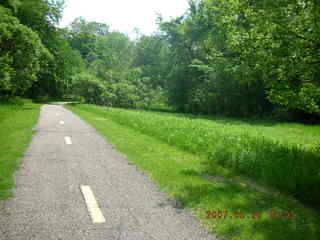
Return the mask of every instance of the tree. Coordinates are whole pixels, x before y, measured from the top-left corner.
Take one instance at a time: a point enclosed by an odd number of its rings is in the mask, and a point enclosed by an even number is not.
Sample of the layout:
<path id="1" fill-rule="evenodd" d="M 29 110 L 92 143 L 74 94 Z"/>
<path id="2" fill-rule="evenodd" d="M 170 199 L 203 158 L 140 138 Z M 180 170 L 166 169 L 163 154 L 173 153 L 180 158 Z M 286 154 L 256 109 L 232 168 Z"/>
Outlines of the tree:
<path id="1" fill-rule="evenodd" d="M 171 103 L 181 110 L 186 111 L 243 115 L 260 115 L 272 113 L 273 109 L 282 108 L 286 111 L 294 111 L 298 110 L 306 113 L 320 115 L 319 82 L 319 25 L 320 5 L 314 1 L 294 0 L 276 1 L 266 0 L 255 2 L 248 0 L 243 1 L 225 0 L 203 0 L 201 1 L 190 1 L 190 7 L 188 13 L 183 16 L 167 22 L 159 21 L 160 27 L 170 44 L 170 49 L 172 56 L 171 68 L 168 81 L 172 85 L 169 89 Z"/>
<path id="2" fill-rule="evenodd" d="M 168 82 L 166 81 L 169 68 L 170 59 L 169 44 L 163 37 L 159 35 L 147 36 L 142 35 L 137 41 L 135 46 L 133 64 L 135 67 L 139 67 L 143 73 L 143 76 L 150 79 L 149 85 L 152 89 L 159 87 L 165 88 Z"/>
<path id="3" fill-rule="evenodd" d="M 50 58 L 52 57 L 45 47 L 42 44 L 38 34 L 34 32 L 29 28 L 21 24 L 18 19 L 11 15 L 11 11 L 0 6 L 0 66 L 1 64 L 0 73 L 0 88 L 1 92 L 11 95 L 23 95 L 37 80 L 37 75 L 40 70 L 40 66 L 45 58 Z"/>
<path id="4" fill-rule="evenodd" d="M 80 17 L 74 20 L 68 27 L 68 36 L 70 44 L 73 48 L 78 50 L 83 58 L 88 64 L 96 59 L 96 55 L 95 57 L 96 51 L 96 46 L 98 39 L 102 37 L 107 35 L 109 31 L 109 25 L 95 22 L 87 22 L 84 18 Z"/>

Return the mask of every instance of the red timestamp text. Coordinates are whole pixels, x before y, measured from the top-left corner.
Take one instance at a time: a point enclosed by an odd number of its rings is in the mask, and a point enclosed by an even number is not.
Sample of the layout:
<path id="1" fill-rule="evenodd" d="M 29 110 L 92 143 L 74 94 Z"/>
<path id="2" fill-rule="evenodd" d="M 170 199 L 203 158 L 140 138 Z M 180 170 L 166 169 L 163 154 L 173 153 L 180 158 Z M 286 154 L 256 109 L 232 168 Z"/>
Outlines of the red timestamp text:
<path id="1" fill-rule="evenodd" d="M 249 219 L 260 219 L 263 215 L 267 215 L 270 219 L 292 219 L 297 217 L 295 214 L 289 211 L 281 210 L 260 211 L 256 211 L 246 212 L 242 210 L 210 210 L 206 211 L 206 218 L 209 219 L 242 219 L 240 220 Z"/>

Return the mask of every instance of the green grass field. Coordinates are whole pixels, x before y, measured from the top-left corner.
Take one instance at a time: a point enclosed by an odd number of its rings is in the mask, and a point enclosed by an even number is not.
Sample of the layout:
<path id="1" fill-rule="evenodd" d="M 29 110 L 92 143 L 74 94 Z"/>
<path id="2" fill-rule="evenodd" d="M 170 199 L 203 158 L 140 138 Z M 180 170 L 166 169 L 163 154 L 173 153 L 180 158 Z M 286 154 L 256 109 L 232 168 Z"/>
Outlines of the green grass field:
<path id="1" fill-rule="evenodd" d="M 26 149 L 31 139 L 33 132 L 32 128 L 34 127 L 38 119 L 40 109 L 40 105 L 32 103 L 31 100 L 20 100 L 17 102 L 12 103 L 4 102 L 0 102 L 0 199 L 8 198 L 11 194 L 10 189 L 14 186 L 13 175 L 15 171 L 19 166 L 19 158 L 21 158 L 23 153 Z"/>
<path id="2" fill-rule="evenodd" d="M 161 190 L 168 193 L 179 202 L 182 206 L 191 210 L 215 233 L 228 239 L 239 240 L 253 239 L 257 240 L 278 239 L 317 239 L 320 232 L 320 221 L 319 212 L 311 208 L 306 207 L 300 202 L 317 203 L 318 199 L 312 199 L 318 194 L 319 184 L 318 172 L 319 168 L 319 126 L 309 126 L 300 124 L 254 121 L 220 118 L 210 118 L 198 116 L 108 108 L 91 105 L 71 105 L 66 106 L 91 124 L 116 146 L 118 150 L 126 154 L 129 160 L 145 171 L 159 186 Z M 210 220 L 206 218 L 208 210 L 221 211 L 222 215 L 218 218 L 212 215 Z M 271 215 L 272 211 L 278 214 L 288 211 L 295 216 L 290 218 Z M 252 218 L 253 213 L 261 213 L 261 217 Z M 252 182 L 260 183 L 256 189 Z"/>

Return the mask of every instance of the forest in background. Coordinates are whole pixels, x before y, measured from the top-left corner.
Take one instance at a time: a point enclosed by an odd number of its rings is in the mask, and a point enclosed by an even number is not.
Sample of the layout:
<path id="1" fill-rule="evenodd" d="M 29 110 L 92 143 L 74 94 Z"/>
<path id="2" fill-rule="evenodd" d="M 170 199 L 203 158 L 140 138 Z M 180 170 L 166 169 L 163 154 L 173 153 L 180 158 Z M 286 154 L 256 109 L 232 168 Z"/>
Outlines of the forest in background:
<path id="1" fill-rule="evenodd" d="M 270 117 L 288 120 L 320 121 L 320 3 L 316 0 L 284 0 L 280 1 L 266 0 L 257 1 L 247 0 L 210 0 L 190 1 L 188 11 L 182 16 L 166 21 L 159 16 L 156 20 L 160 30 L 152 35 L 140 35 L 135 39 L 130 39 L 126 34 L 111 30 L 107 23 L 89 22 L 80 17 L 76 19 L 66 28 L 57 28 L 63 13 L 64 2 L 59 0 L 0 0 L 0 96 L 7 99 L 16 96 L 28 97 L 40 100 L 49 97 L 60 97 L 68 95 L 81 96 L 85 102 L 108 106 L 131 108 L 146 108 L 169 109 L 174 111 L 207 114 L 218 114 L 247 117 Z"/>

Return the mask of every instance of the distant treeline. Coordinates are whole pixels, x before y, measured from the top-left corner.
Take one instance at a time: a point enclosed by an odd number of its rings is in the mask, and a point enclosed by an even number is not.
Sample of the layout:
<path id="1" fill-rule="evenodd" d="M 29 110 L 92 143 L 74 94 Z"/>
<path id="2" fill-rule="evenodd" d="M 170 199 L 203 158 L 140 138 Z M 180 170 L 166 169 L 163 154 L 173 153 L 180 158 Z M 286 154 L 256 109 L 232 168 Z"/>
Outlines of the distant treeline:
<path id="1" fill-rule="evenodd" d="M 83 17 L 77 19 L 64 30 L 56 27 L 62 15 L 64 1 L 44 0 L 12 1 L 0 0 L 0 93 L 7 96 L 23 95 L 35 98 L 46 96 L 61 96 L 67 94 L 74 94 L 82 96 L 86 102 L 110 106 L 137 108 L 169 108 L 176 111 L 211 114 L 217 114 L 245 116 L 270 116 L 303 120 L 320 118 L 320 3 L 316 0 L 284 0 L 280 1 L 268 0 L 253 1 L 217 0 L 190 1 L 189 9 L 183 16 L 166 21 L 158 17 L 159 32 L 147 37 L 137 33 L 137 38 L 132 40 L 125 34 L 110 30 L 107 24 L 86 21 Z"/>

